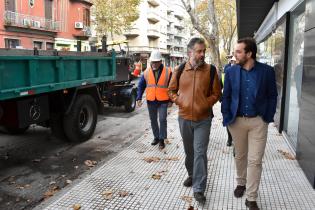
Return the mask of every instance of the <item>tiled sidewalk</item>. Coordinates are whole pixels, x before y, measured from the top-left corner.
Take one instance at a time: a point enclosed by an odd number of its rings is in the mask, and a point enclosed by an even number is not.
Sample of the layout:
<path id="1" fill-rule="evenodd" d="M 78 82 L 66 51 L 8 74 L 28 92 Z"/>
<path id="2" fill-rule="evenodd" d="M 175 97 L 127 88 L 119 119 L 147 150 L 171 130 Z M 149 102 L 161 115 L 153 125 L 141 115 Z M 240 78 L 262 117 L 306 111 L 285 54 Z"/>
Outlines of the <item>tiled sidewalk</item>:
<path id="1" fill-rule="evenodd" d="M 206 194 L 207 201 L 204 206 L 200 206 L 194 201 L 191 188 L 185 188 L 182 184 L 186 176 L 183 147 L 178 129 L 177 110 L 173 109 L 168 118 L 169 143 L 164 151 L 159 151 L 157 146 L 150 146 L 152 136 L 150 130 L 128 148 L 99 168 L 81 182 L 71 188 L 67 188 L 46 203 L 36 209 L 58 210 L 73 209 L 73 205 L 78 204 L 83 209 L 135 209 L 160 210 L 187 209 L 191 206 L 195 209 L 246 209 L 244 203 L 246 198 L 237 199 L 233 197 L 233 189 L 235 185 L 235 171 L 232 148 L 225 147 L 227 135 L 225 129 L 221 125 L 221 116 L 218 104 L 215 108 L 216 116 L 213 120 L 208 155 L 208 167 L 209 173 Z M 279 135 L 274 127 L 270 125 L 265 157 L 264 156 L 263 172 L 259 194 L 258 203 L 261 209 L 303 209 L 307 210 L 315 209 L 315 192 L 311 187 L 296 160 L 287 159 L 282 151 L 290 151 L 283 137 Z M 147 163 L 144 159 L 150 157 L 158 157 L 157 162 Z M 155 174 L 157 179 L 152 179 Z"/>

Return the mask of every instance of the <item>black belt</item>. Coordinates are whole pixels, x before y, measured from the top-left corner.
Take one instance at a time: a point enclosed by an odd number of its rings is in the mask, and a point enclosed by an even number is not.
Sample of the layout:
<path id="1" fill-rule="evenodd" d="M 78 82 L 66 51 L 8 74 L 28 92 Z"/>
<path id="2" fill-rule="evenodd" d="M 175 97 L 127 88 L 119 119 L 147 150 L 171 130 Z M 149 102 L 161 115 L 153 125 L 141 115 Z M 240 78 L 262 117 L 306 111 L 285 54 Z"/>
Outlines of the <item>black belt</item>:
<path id="1" fill-rule="evenodd" d="M 237 115 L 237 117 L 250 118 L 254 118 L 258 116 L 259 115 Z"/>

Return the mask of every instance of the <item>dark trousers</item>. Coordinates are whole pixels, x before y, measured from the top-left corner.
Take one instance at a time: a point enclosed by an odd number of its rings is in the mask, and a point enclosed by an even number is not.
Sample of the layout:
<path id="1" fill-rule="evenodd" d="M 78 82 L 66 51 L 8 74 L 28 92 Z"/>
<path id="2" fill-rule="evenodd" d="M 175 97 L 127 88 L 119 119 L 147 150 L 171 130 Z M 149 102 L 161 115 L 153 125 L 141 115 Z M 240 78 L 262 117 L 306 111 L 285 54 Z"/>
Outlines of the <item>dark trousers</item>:
<path id="1" fill-rule="evenodd" d="M 167 138 L 167 113 L 168 103 L 147 103 L 147 105 L 149 113 L 151 123 L 151 127 L 153 132 L 154 138 L 157 139 L 163 140 Z M 159 120 L 159 124 L 158 122 Z"/>

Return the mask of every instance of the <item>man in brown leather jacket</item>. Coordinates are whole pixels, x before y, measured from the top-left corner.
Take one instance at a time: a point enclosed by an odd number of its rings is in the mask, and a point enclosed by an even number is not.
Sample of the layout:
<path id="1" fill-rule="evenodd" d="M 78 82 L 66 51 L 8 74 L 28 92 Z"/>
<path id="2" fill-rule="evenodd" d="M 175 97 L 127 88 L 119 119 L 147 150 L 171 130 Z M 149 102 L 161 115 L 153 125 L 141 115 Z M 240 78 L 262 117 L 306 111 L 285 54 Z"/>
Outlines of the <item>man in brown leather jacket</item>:
<path id="1" fill-rule="evenodd" d="M 205 63 L 205 57 L 206 45 L 204 39 L 200 38 L 192 38 L 188 45 L 188 53 L 189 59 L 186 63 L 184 68 L 181 73 L 178 67 L 175 70 L 169 86 L 169 91 L 168 91 L 170 98 L 175 104 L 179 106 L 179 124 L 180 132 L 182 137 L 186 156 L 185 161 L 185 165 L 188 173 L 188 177 L 184 182 L 184 186 L 188 187 L 193 186 L 194 196 L 197 201 L 201 203 L 204 203 L 206 199 L 204 195 L 207 179 L 207 151 L 209 140 L 211 123 L 213 116 L 212 106 L 218 101 L 221 95 L 221 88 L 217 73 L 214 71 L 213 83 L 210 86 L 210 65 Z"/>

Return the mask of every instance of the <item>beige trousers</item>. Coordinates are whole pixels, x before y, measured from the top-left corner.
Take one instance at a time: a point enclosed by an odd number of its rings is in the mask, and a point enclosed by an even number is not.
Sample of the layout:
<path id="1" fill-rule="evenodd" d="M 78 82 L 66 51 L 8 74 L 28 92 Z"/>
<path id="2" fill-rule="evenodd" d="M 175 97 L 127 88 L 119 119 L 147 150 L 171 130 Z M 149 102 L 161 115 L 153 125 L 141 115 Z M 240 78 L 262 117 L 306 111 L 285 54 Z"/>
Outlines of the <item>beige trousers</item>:
<path id="1" fill-rule="evenodd" d="M 268 124 L 263 121 L 261 117 L 258 116 L 253 118 L 237 117 L 234 123 L 228 126 L 229 130 L 230 130 L 235 148 L 235 160 L 237 175 L 236 182 L 237 180 L 237 185 L 246 186 L 246 193 L 248 201 L 256 201 L 258 195 L 258 191 L 261 177 L 262 169 L 262 159 L 263 157 L 267 139 Z"/>

